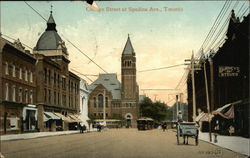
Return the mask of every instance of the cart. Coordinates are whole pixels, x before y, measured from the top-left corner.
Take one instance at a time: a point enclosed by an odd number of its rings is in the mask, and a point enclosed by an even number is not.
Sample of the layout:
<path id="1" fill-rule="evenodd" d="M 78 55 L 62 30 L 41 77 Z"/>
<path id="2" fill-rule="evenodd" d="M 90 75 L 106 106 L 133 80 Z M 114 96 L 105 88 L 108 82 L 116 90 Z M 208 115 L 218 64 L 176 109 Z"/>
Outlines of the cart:
<path id="1" fill-rule="evenodd" d="M 195 145 L 198 145 L 198 128 L 194 122 L 177 122 L 176 129 L 177 127 L 177 143 L 179 146 L 180 142 L 179 142 L 180 137 L 183 137 L 184 141 L 185 144 L 185 138 L 186 136 L 188 140 L 188 137 L 193 137 L 195 140 Z M 187 143 L 188 145 L 188 141 L 187 139 Z"/>

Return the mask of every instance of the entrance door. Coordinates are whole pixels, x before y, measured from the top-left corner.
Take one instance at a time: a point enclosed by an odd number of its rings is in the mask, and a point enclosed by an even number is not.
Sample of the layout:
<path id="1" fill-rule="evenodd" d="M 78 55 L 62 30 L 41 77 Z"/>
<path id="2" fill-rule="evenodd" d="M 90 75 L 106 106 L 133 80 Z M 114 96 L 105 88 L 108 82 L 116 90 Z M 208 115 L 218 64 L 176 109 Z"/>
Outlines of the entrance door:
<path id="1" fill-rule="evenodd" d="M 126 128 L 130 128 L 131 126 L 131 119 L 127 119 L 126 122 L 127 120 L 126 124 Z"/>

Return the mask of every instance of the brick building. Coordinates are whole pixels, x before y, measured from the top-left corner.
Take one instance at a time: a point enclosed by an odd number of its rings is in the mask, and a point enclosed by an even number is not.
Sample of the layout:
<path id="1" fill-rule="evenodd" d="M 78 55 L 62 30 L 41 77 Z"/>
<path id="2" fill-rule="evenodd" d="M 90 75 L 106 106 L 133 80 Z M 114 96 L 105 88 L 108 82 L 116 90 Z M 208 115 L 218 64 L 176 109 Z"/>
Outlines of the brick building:
<path id="1" fill-rule="evenodd" d="M 113 73 L 104 74 L 100 74 L 97 80 L 92 83 L 89 88 L 90 89 L 89 104 L 89 116 L 93 118 L 103 118 L 103 101 L 105 96 L 106 108 L 106 117 L 111 119 L 118 118 L 122 118 L 126 120 L 127 127 L 128 126 L 136 127 L 136 121 L 138 118 L 139 108 L 138 104 L 139 98 L 139 91 L 138 86 L 136 80 L 136 59 L 134 50 L 129 37 L 128 38 L 126 44 L 122 53 L 121 62 L 121 82 L 117 80 L 117 75 Z"/>
<path id="2" fill-rule="evenodd" d="M 37 123 L 37 109 L 35 104 L 36 102 L 36 76 L 35 67 L 36 59 L 27 51 L 23 47 L 19 40 L 17 40 L 13 43 L 1 37 L 0 38 L 0 66 L 1 64 L 0 73 L 0 129 L 0 134 L 13 133 L 17 133 L 29 131 L 35 131 Z"/>
<path id="3" fill-rule="evenodd" d="M 73 130 L 75 126 L 80 120 L 76 116 L 79 112 L 79 90 L 80 78 L 76 75 L 68 70 L 68 64 L 71 62 L 68 58 L 68 52 L 64 42 L 61 38 L 57 32 L 56 25 L 51 11 L 50 17 L 47 22 L 47 27 L 44 33 L 40 37 L 33 51 L 34 55 L 37 60 L 36 70 L 37 78 L 37 85 L 36 89 L 37 93 L 38 119 L 38 127 L 40 131 L 47 131 L 45 130 L 54 131 L 58 128 L 61 128 L 65 130 L 69 128 Z"/>

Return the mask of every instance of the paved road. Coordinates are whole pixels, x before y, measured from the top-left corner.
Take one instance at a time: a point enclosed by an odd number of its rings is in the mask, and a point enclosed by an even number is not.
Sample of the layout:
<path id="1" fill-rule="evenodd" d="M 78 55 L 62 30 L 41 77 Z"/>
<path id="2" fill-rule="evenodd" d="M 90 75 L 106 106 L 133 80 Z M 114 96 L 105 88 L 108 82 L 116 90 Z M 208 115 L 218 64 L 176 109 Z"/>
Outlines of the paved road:
<path id="1" fill-rule="evenodd" d="M 176 140 L 175 133 L 171 131 L 163 132 L 159 130 L 143 131 L 138 131 L 135 129 L 116 129 L 108 131 L 69 135 L 40 138 L 26 140 L 10 141 L 1 143 L 1 151 L 6 158 L 196 158 L 242 158 L 246 156 L 209 144 L 200 140 L 198 147 L 194 145 L 194 140 L 190 138 L 190 145 L 177 145 Z"/>

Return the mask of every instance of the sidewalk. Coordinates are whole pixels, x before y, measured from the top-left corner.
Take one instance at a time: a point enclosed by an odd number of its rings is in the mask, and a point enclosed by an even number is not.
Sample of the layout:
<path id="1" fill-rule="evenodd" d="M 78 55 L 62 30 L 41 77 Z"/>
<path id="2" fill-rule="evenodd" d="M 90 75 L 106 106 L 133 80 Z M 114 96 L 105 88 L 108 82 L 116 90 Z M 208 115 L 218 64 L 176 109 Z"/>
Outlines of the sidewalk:
<path id="1" fill-rule="evenodd" d="M 233 151 L 239 153 L 249 156 L 250 156 L 250 139 L 242 137 L 236 136 L 226 136 L 218 135 L 217 138 L 217 143 L 214 143 L 214 135 L 212 132 L 212 142 L 209 142 L 209 133 L 205 133 L 199 132 L 199 139 L 213 144 L 219 146 Z"/>
<path id="2" fill-rule="evenodd" d="M 0 141 L 5 141 L 16 140 L 27 139 L 43 137 L 54 136 L 64 135 L 75 134 L 80 133 L 80 131 L 79 130 L 76 130 L 72 131 L 65 131 L 49 132 L 38 132 L 32 133 L 20 134 L 16 134 L 4 135 L 0 136 Z M 95 131 L 96 130 L 91 130 L 91 132 Z"/>

